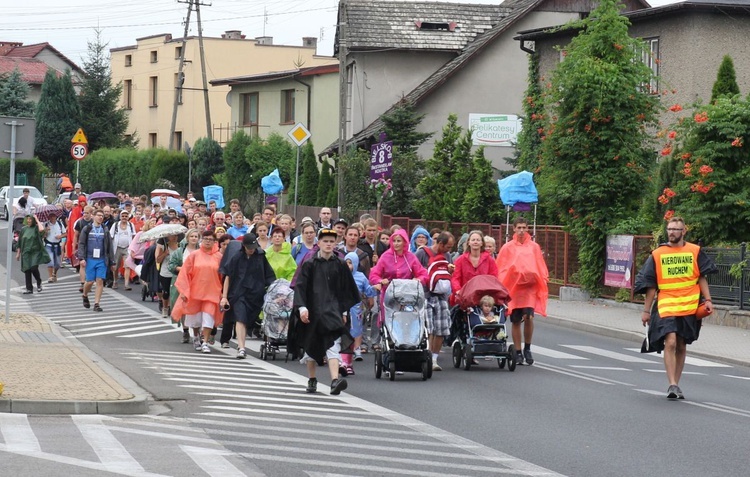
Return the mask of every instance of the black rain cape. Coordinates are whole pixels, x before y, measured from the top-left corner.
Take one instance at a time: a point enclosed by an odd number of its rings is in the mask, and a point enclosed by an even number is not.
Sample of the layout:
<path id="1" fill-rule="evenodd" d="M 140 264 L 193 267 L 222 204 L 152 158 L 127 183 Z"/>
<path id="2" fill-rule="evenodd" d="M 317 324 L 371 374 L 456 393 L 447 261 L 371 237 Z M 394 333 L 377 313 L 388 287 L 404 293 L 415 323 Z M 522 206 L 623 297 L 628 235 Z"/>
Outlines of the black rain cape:
<path id="1" fill-rule="evenodd" d="M 290 326 L 289 343 L 294 342 L 287 347 L 291 350 L 300 347 L 312 358 L 320 363 L 336 339 L 341 338 L 341 353 L 350 353 L 353 340 L 350 333 L 350 323 L 342 321 L 343 314 L 360 301 L 360 295 L 350 270 L 345 262 L 334 254 L 330 259 L 324 259 L 317 252 L 314 257 L 304 262 L 294 289 L 295 318 Z M 302 323 L 298 318 L 298 309 L 303 306 L 309 310 L 309 324 Z"/>
<path id="2" fill-rule="evenodd" d="M 644 339 L 641 350 L 642 353 L 663 352 L 665 338 L 668 333 L 675 332 L 685 340 L 687 345 L 698 339 L 701 327 L 701 320 L 697 320 L 694 314 L 680 317 L 660 317 L 658 313 L 658 287 L 655 261 L 651 253 L 635 278 L 634 293 L 645 293 L 650 288 L 657 288 L 657 295 L 652 306 L 648 334 L 648 339 Z M 701 248 L 698 255 L 698 265 L 701 277 L 717 272 L 718 270 L 713 260 Z M 660 246 L 669 246 L 666 244 L 661 244 Z"/>

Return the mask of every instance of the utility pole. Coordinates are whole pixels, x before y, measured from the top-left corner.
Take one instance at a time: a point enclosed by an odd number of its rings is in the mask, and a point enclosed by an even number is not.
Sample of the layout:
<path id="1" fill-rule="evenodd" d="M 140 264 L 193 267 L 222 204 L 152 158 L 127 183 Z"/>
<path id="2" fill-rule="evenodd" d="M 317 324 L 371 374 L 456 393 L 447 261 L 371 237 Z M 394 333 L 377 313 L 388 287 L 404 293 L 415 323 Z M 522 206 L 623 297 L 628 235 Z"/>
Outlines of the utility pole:
<path id="1" fill-rule="evenodd" d="M 175 133 L 178 107 L 180 103 L 184 81 L 184 71 L 183 73 L 185 58 L 186 42 L 189 30 L 189 26 L 192 9 L 192 0 L 184 1 L 177 0 L 180 3 L 188 3 L 188 10 L 185 25 L 184 34 L 182 40 L 181 52 L 178 70 L 178 82 L 175 88 L 175 92 L 169 140 L 169 149 L 170 151 L 174 150 Z"/>
<path id="2" fill-rule="evenodd" d="M 337 206 L 338 216 L 341 217 L 342 208 L 344 204 L 343 183 L 343 179 L 340 166 L 344 155 L 346 151 L 347 121 L 347 110 L 348 82 L 347 59 L 348 51 L 347 46 L 346 2 L 342 0 L 339 4 L 338 27 L 339 84 L 339 127 L 337 171 L 337 183 L 338 195 Z"/>
<path id="3" fill-rule="evenodd" d="M 207 132 L 206 136 L 208 139 L 212 139 L 211 121 L 207 79 L 205 62 L 205 58 L 200 10 L 200 6 L 202 5 L 201 0 L 192 0 L 195 6 L 197 19 L 199 43 L 201 67 L 202 73 L 202 82 L 204 97 L 204 102 Z"/>

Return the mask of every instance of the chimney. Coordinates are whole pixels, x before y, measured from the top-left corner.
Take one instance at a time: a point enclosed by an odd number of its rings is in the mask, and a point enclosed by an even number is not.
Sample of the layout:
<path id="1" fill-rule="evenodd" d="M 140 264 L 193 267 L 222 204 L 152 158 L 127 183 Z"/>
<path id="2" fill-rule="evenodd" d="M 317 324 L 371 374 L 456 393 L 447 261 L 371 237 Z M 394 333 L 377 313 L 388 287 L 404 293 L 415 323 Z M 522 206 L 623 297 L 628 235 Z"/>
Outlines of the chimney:
<path id="1" fill-rule="evenodd" d="M 262 36 L 260 37 L 256 37 L 255 39 L 259 45 L 273 45 L 273 37 L 267 36 Z"/>
<path id="2" fill-rule="evenodd" d="M 246 36 L 241 33 L 241 30 L 228 30 L 223 34 L 220 36 L 224 39 L 245 39 Z"/>
<path id="3" fill-rule="evenodd" d="M 303 42 L 303 47 L 313 48 L 315 49 L 317 54 L 317 37 L 304 37 L 302 38 Z"/>
<path id="4" fill-rule="evenodd" d="M 17 47 L 23 46 L 23 42 L 0 42 L 0 56 L 4 56 Z"/>

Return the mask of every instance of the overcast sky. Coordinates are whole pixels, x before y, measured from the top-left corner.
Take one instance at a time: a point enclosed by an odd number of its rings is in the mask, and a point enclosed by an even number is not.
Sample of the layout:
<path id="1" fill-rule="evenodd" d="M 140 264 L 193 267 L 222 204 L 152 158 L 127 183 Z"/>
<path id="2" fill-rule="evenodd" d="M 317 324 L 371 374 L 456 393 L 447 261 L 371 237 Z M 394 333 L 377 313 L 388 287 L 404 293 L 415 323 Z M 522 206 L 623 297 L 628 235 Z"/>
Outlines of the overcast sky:
<path id="1" fill-rule="evenodd" d="M 175 37 L 181 37 L 184 29 L 183 21 L 187 11 L 187 4 L 171 0 L 24 0 L 17 2 L 4 0 L 0 17 L 0 40 L 21 42 L 28 44 L 47 42 L 80 65 L 87 52 L 87 42 L 92 40 L 97 26 L 101 31 L 103 40 L 110 48 L 134 45 L 137 38 L 163 33 L 170 33 Z M 201 8 L 204 35 L 215 37 L 227 30 L 240 30 L 250 38 L 266 35 L 274 37 L 274 44 L 301 45 L 301 37 L 310 36 L 319 38 L 319 54 L 332 55 L 338 0 L 203 0 L 206 5 Z M 499 0 L 453 0 L 453 3 L 470 3 L 493 4 Z M 194 12 L 191 18 L 190 34 L 198 35 Z M 675 2 L 677 0 L 654 0 L 649 3 L 654 6 Z"/>

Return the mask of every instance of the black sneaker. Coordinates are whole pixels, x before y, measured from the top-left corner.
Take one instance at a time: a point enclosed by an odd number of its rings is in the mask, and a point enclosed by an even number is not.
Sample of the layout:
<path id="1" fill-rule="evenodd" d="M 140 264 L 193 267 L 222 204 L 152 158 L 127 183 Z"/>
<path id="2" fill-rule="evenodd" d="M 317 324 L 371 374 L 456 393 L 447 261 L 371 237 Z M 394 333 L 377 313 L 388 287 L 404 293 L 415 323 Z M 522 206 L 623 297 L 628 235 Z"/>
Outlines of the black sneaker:
<path id="1" fill-rule="evenodd" d="M 526 350 L 524 350 L 523 353 L 526 364 L 531 365 L 535 362 L 534 361 L 531 351 L 528 349 Z"/>
<path id="2" fill-rule="evenodd" d="M 668 389 L 667 399 L 684 399 L 684 395 L 678 385 L 670 385 Z"/>
<path id="3" fill-rule="evenodd" d="M 190 335 L 189 330 L 185 329 L 183 329 L 182 339 L 182 343 L 189 343 L 190 341 Z"/>
<path id="4" fill-rule="evenodd" d="M 348 375 L 347 367 L 342 364 L 340 364 L 339 367 L 339 372 L 340 376 L 345 377 Z"/>
<path id="5" fill-rule="evenodd" d="M 306 392 L 309 393 L 316 393 L 317 389 L 317 379 L 315 378 L 310 378 L 307 385 Z"/>
<path id="6" fill-rule="evenodd" d="M 523 365 L 524 361 L 524 358 L 521 352 L 519 350 L 516 354 L 516 359 L 515 357 L 516 365 L 519 366 Z"/>
<path id="7" fill-rule="evenodd" d="M 345 378 L 340 377 L 340 378 L 333 380 L 331 384 L 331 390 L 330 395 L 338 395 L 349 386 Z"/>

